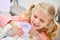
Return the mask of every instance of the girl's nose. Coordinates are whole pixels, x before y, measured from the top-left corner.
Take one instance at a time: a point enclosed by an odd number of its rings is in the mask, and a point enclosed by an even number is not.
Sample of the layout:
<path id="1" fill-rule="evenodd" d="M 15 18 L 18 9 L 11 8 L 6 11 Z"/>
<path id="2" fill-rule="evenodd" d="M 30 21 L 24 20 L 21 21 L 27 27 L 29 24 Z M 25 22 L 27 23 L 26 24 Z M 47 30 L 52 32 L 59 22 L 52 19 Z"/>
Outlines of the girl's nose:
<path id="1" fill-rule="evenodd" d="M 40 24 L 38 19 L 36 19 L 35 22 L 36 24 Z"/>

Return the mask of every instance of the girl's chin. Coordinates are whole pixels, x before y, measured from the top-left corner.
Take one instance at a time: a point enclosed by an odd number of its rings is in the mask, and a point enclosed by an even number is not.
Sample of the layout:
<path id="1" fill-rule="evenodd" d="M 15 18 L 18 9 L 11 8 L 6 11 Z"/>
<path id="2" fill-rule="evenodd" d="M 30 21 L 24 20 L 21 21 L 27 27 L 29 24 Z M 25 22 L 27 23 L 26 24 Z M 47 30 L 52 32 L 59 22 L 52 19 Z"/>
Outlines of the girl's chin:
<path id="1" fill-rule="evenodd" d="M 40 27 L 32 26 L 36 29 L 40 29 Z"/>

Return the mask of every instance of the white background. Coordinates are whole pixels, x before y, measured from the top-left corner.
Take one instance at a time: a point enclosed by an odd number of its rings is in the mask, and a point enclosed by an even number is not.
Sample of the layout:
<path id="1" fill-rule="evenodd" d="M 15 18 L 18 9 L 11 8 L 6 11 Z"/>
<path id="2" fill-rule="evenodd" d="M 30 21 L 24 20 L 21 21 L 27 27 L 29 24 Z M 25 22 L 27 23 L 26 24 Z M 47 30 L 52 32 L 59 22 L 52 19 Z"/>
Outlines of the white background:
<path id="1" fill-rule="evenodd" d="M 45 2 L 53 4 L 55 6 L 56 10 L 60 4 L 60 0 L 18 0 L 20 5 L 26 8 L 27 10 L 32 3 L 36 3 Z"/>

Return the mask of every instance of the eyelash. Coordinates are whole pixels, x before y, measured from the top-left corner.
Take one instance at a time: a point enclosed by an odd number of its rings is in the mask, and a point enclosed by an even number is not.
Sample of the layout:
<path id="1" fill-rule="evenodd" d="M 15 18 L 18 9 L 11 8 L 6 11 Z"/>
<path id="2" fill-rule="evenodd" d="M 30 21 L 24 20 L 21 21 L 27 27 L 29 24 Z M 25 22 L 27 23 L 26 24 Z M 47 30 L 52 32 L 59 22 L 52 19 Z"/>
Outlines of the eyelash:
<path id="1" fill-rule="evenodd" d="M 33 16 L 36 18 L 37 18 L 37 16 Z"/>
<path id="2" fill-rule="evenodd" d="M 40 20 L 41 22 L 45 22 L 41 19 Z"/>
<path id="3" fill-rule="evenodd" d="M 40 20 L 41 22 L 45 22 L 41 19 Z M 33 16 L 36 18 L 37 18 L 37 16 Z"/>

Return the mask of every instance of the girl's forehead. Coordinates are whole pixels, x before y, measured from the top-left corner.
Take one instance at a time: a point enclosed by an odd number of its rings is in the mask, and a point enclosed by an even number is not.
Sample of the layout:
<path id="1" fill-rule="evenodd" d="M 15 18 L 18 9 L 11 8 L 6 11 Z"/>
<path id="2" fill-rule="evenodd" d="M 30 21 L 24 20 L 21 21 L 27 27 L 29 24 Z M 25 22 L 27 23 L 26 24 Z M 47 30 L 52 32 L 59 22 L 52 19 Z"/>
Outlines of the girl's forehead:
<path id="1" fill-rule="evenodd" d="M 32 11 L 32 12 L 36 12 L 34 11 L 39 12 L 40 12 L 48 14 L 48 10 L 44 9 L 43 7 L 37 6 L 33 8 Z"/>
<path id="2" fill-rule="evenodd" d="M 32 14 L 39 14 L 42 15 L 40 14 L 47 15 L 48 15 L 48 11 L 40 7 L 35 7 L 34 9 L 33 7 Z"/>
<path id="3" fill-rule="evenodd" d="M 47 10 L 44 9 L 40 7 L 39 8 L 35 8 L 32 10 L 32 14 L 35 15 L 40 16 L 38 17 L 42 17 L 48 19 L 50 17 Z"/>

